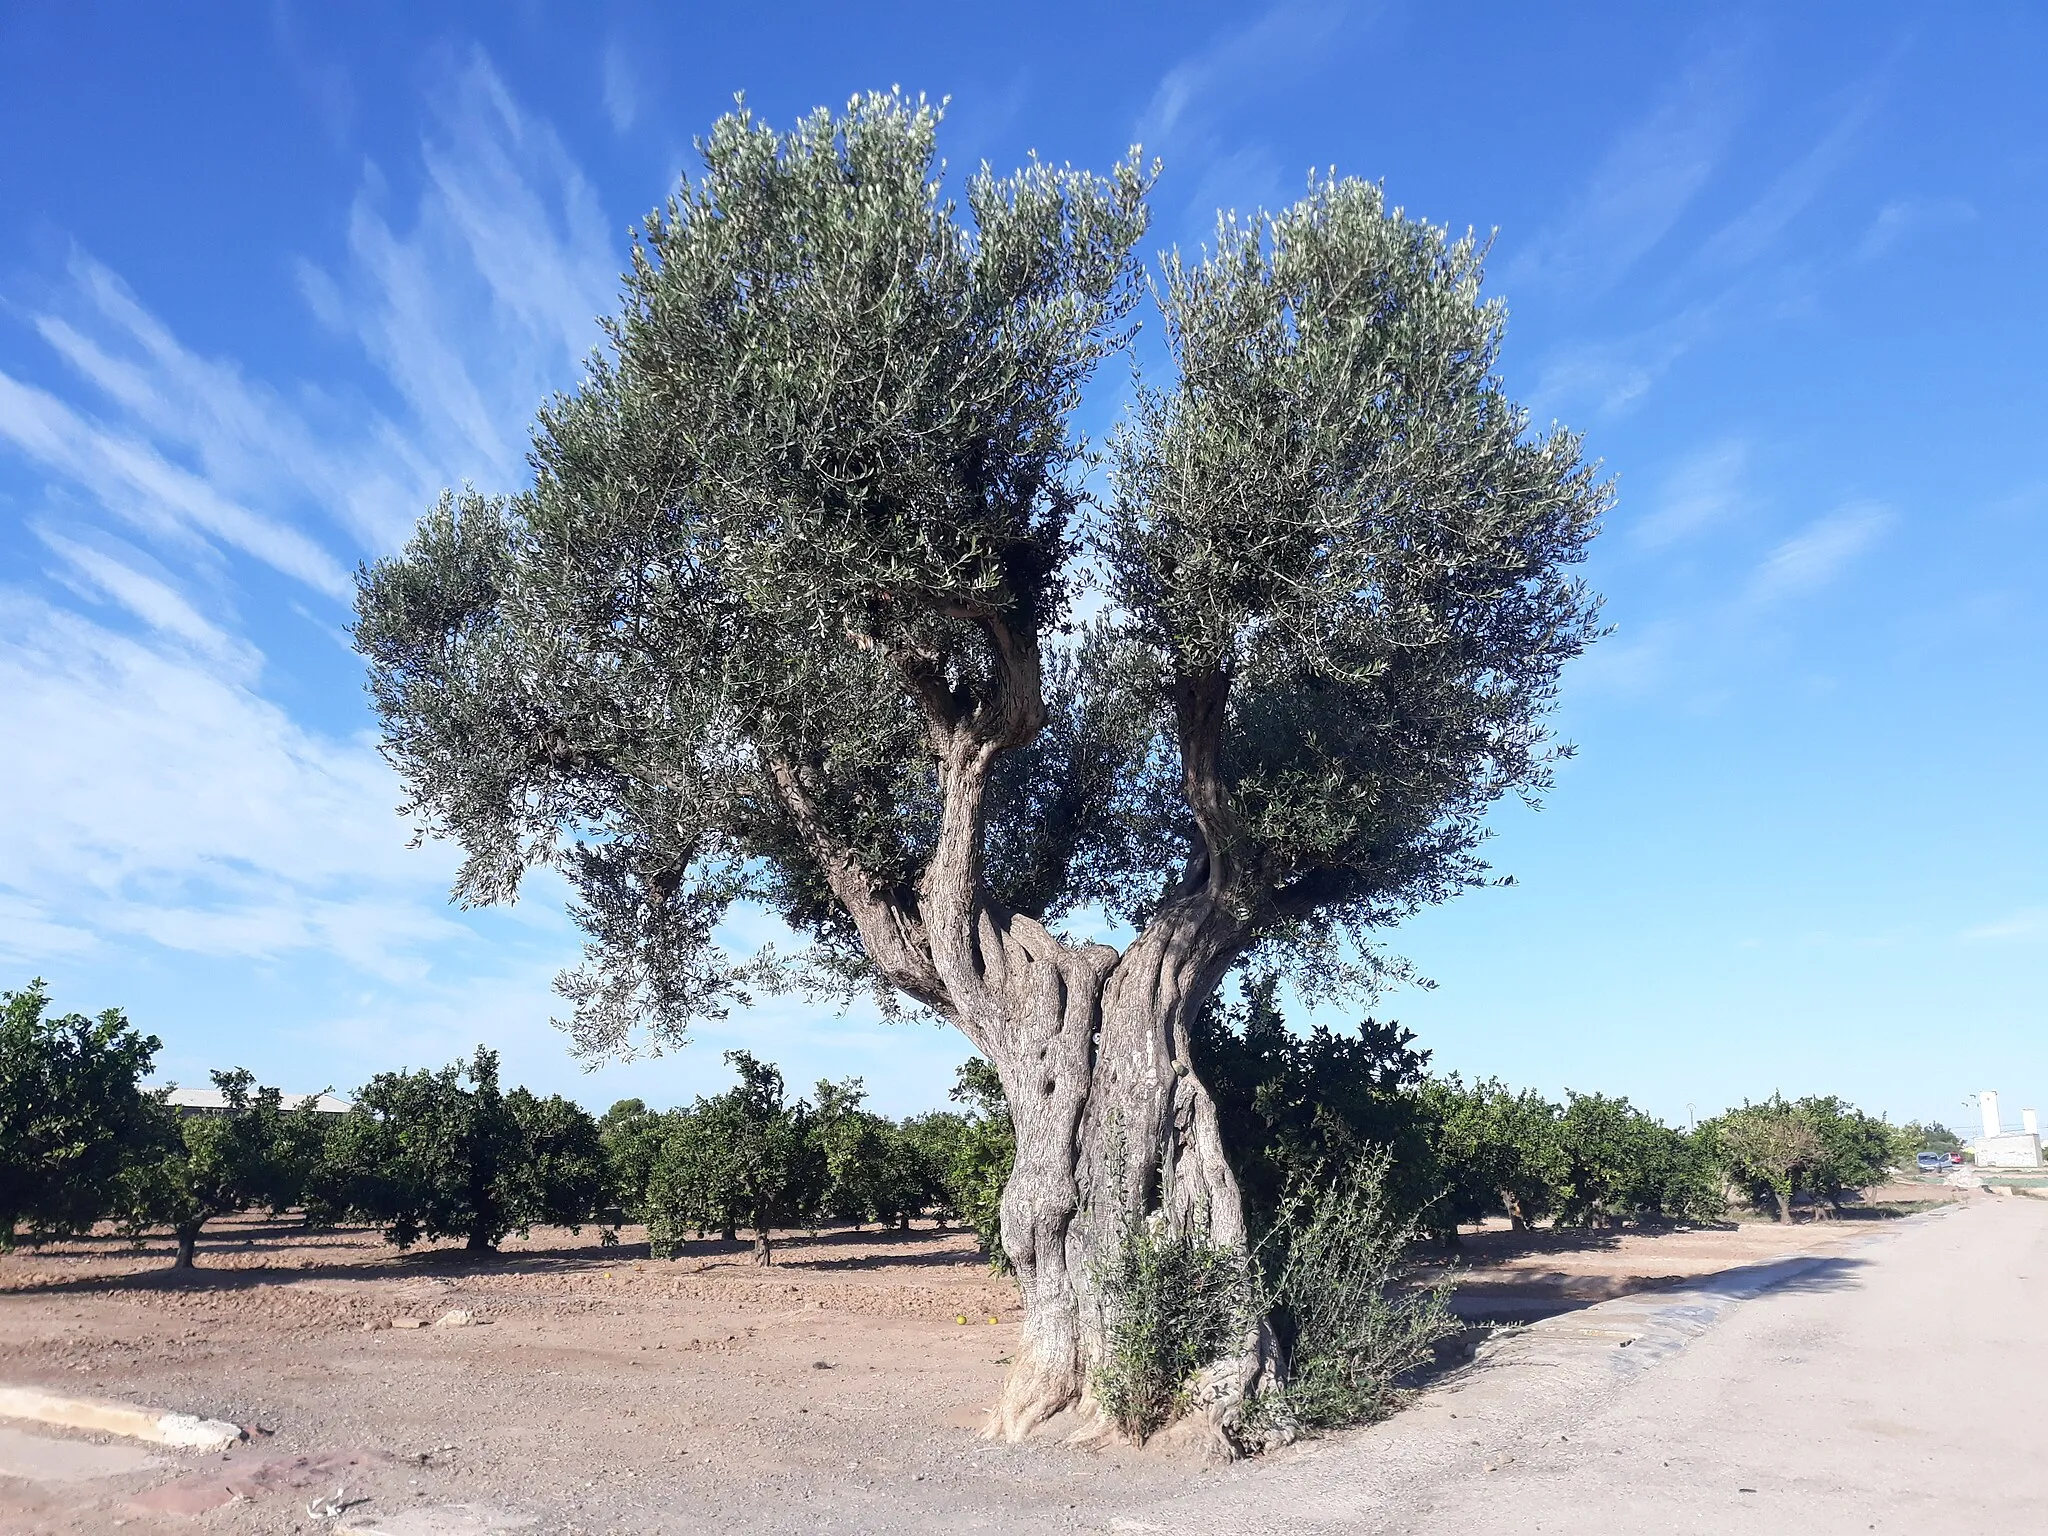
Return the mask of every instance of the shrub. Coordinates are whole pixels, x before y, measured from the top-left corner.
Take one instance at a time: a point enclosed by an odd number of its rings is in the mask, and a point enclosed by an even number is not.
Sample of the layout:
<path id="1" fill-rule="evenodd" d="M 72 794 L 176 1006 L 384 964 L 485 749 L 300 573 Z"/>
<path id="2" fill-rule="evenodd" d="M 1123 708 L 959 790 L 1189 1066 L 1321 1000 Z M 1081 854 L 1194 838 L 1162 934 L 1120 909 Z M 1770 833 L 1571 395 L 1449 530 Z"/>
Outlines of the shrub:
<path id="1" fill-rule="evenodd" d="M 1466 1087 L 1456 1074 L 1426 1082 L 1420 1092 L 1433 1120 L 1438 1165 L 1445 1187 L 1446 1215 L 1452 1220 L 1474 1220 L 1497 1213 L 1506 1214 L 1517 1231 L 1552 1213 L 1568 1174 L 1560 1121 L 1561 1110 L 1530 1089 L 1515 1093 L 1493 1078 Z"/>
<path id="2" fill-rule="evenodd" d="M 813 1126 L 825 1163 L 827 1179 L 822 1208 L 833 1217 L 859 1225 L 871 1220 L 903 1227 L 932 1199 L 931 1183 L 916 1143 L 885 1117 L 862 1108 L 866 1095 L 861 1079 L 851 1078 L 836 1084 L 820 1080 Z"/>
<path id="3" fill-rule="evenodd" d="M 1770 1209 L 1780 1222 L 1791 1220 L 1793 1198 L 1803 1194 L 1838 1210 L 1846 1194 L 1884 1180 L 1894 1162 L 1918 1152 L 1923 1138 L 1917 1127 L 1903 1132 L 1833 1096 L 1810 1096 L 1790 1103 L 1775 1094 L 1771 1099 L 1731 1110 L 1702 1128 L 1728 1180 L 1759 1210 Z"/>
<path id="4" fill-rule="evenodd" d="M 1772 1209 L 1780 1223 L 1791 1220 L 1791 1197 L 1807 1188 L 1814 1165 L 1823 1157 L 1825 1148 L 1809 1120 L 1778 1096 L 1759 1104 L 1745 1104 L 1710 1123 L 1709 1133 L 1718 1159 L 1727 1176 L 1756 1209 Z"/>
<path id="5" fill-rule="evenodd" d="M 1877 1185 L 1889 1177 L 1894 1165 L 1918 1154 L 1922 1138 L 1869 1115 L 1835 1096 L 1812 1096 L 1799 1099 L 1794 1106 L 1812 1125 L 1823 1152 L 1813 1167 L 1809 1191 L 1838 1210 L 1847 1194 Z"/>
<path id="6" fill-rule="evenodd" d="M 1958 1152 L 1963 1149 L 1963 1144 L 1950 1127 L 1931 1121 L 1923 1122 L 1910 1122 L 1901 1129 L 1901 1157 L 1910 1158 L 1923 1151 L 1944 1154 Z"/>
<path id="7" fill-rule="evenodd" d="M 1176 1223 L 1160 1212 L 1147 1217 L 1127 1206 L 1114 1250 L 1099 1257 L 1090 1270 L 1101 1311 L 1102 1351 L 1091 1373 L 1091 1389 L 1104 1414 L 1124 1433 L 1139 1443 L 1184 1412 L 1193 1375 L 1228 1351 L 1246 1329 L 1248 1297 L 1244 1254 L 1211 1241 L 1203 1223 Z"/>
<path id="8" fill-rule="evenodd" d="M 1001 1200 L 1015 1163 L 1016 1143 L 1007 1100 L 993 1066 L 976 1056 L 956 1070 L 956 1083 L 949 1096 L 969 1110 L 960 1125 L 944 1175 L 948 1203 L 955 1214 L 973 1230 L 979 1246 L 1000 1274 L 1010 1269 L 1001 1234 Z"/>
<path id="9" fill-rule="evenodd" d="M 1414 1034 L 1398 1025 L 1365 1018 L 1353 1032 L 1340 1033 L 1318 1025 L 1301 1034 L 1289 1028 L 1277 1006 L 1275 978 L 1257 977 L 1245 981 L 1236 1007 L 1213 1000 L 1194 1021 L 1191 1037 L 1198 1074 L 1210 1090 L 1243 1194 L 1248 1222 L 1256 1233 L 1274 1219 L 1293 1181 L 1336 1174 L 1376 1147 L 1391 1153 L 1386 1176 L 1390 1195 L 1402 1210 L 1454 1228 L 1456 1216 L 1438 1202 L 1444 1180 L 1436 1152 L 1431 1111 L 1420 1093 L 1429 1053 L 1413 1049 Z"/>
<path id="10" fill-rule="evenodd" d="M 306 1176 L 308 1110 L 285 1113 L 278 1088 L 256 1087 L 252 1072 L 237 1069 L 210 1074 L 226 1100 L 225 1113 L 181 1117 L 165 1102 L 168 1089 L 149 1098 L 153 1129 L 147 1150 L 138 1151 L 124 1172 L 115 1211 L 124 1228 L 136 1238 L 153 1226 L 169 1226 L 178 1244 L 173 1267 L 192 1268 L 198 1239 L 207 1221 L 262 1205 L 278 1214 L 300 1200 Z"/>
<path id="11" fill-rule="evenodd" d="M 1390 1195 L 1389 1156 L 1374 1150 L 1332 1176 L 1296 1181 L 1261 1246 L 1256 1303 L 1278 1332 L 1288 1364 L 1283 1379 L 1253 1402 L 1250 1423 L 1280 1423 L 1315 1429 L 1367 1423 L 1383 1417 L 1398 1404 L 1400 1379 L 1432 1357 L 1435 1344 L 1461 1328 L 1448 1308 L 1449 1282 L 1403 1290 L 1400 1281 L 1407 1251 L 1420 1230 L 1416 1216 L 1401 1213 Z"/>
<path id="12" fill-rule="evenodd" d="M 1560 1224 L 1579 1226 L 1615 1225 L 1631 1219 L 1699 1220 L 1717 1215 L 1725 1207 L 1710 1152 L 1702 1140 L 1667 1126 L 1631 1105 L 1625 1097 L 1570 1092 L 1558 1124 L 1566 1174 L 1558 1198 Z"/>
<path id="13" fill-rule="evenodd" d="M 597 1124 L 607 1163 L 614 1197 L 619 1203 L 624 1214 L 636 1219 L 644 1219 L 648 1185 L 668 1129 L 668 1117 L 648 1109 L 640 1098 L 617 1100 Z"/>

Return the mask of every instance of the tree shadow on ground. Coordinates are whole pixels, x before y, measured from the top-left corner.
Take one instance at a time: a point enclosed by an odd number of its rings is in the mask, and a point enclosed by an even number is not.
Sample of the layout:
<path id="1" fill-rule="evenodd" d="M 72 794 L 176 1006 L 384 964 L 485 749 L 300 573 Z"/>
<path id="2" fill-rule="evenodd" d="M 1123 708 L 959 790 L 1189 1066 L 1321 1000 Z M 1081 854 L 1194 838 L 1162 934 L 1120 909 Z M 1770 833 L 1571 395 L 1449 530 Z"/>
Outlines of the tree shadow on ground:
<path id="1" fill-rule="evenodd" d="M 604 1244 L 595 1227 L 546 1247 L 530 1245 L 479 1255 L 458 1244 L 351 1250 L 348 1257 L 321 1258 L 317 1244 L 380 1242 L 379 1228 L 358 1225 L 309 1228 L 295 1220 L 246 1218 L 201 1235 L 195 1269 L 143 1265 L 172 1253 L 159 1235 L 140 1248 L 124 1234 L 100 1232 L 67 1239 L 21 1255 L 54 1263 L 120 1261 L 137 1267 L 12 1283 L 0 1277 L 0 1295 L 83 1295 L 134 1292 L 238 1291 L 317 1280 L 375 1282 L 424 1276 L 451 1278 L 470 1275 L 577 1274 L 653 1257 L 647 1241 Z M 766 1270 L 866 1270 L 900 1266 L 924 1268 L 968 1267 L 988 1262 L 975 1251 L 935 1249 L 932 1245 L 959 1233 L 930 1226 L 903 1231 L 832 1229 L 774 1234 L 775 1263 Z M 674 1259 L 751 1269 L 752 1239 L 698 1238 L 685 1243 Z M 887 1251 L 832 1257 L 834 1249 L 884 1244 Z M 290 1252 L 312 1246 L 315 1253 Z"/>
<path id="2" fill-rule="evenodd" d="M 1769 1263 L 1740 1266 L 1697 1278 L 1685 1283 L 1680 1289 L 1704 1292 L 1712 1296 L 1739 1300 L 1767 1294 L 1825 1294 L 1855 1289 L 1860 1283 L 1860 1272 L 1869 1265 L 1866 1259 L 1841 1256 L 1830 1256 L 1818 1259 L 1793 1257 Z"/>
<path id="3" fill-rule="evenodd" d="M 1523 1258 L 1548 1254 L 1572 1254 L 1614 1250 L 1628 1236 L 1666 1235 L 1689 1231 L 1734 1231 L 1735 1223 L 1706 1222 L 1702 1223 L 1635 1223 L 1625 1226 L 1531 1228 L 1524 1230 L 1495 1229 L 1461 1233 L 1454 1246 L 1417 1246 L 1416 1257 L 1426 1263 L 1455 1264 L 1462 1268 L 1485 1268 Z"/>
<path id="4" fill-rule="evenodd" d="M 1531 1275 L 1524 1281 L 1490 1285 L 1484 1282 L 1452 1292 L 1450 1307 L 1469 1330 L 1531 1324 L 1625 1298 L 1700 1294 L 1717 1299 L 1744 1299 L 1768 1293 L 1818 1293 L 1853 1289 L 1866 1260 L 1836 1256 L 1818 1258 L 1797 1255 L 1770 1261 L 1749 1263 L 1697 1275 L 1617 1276 L 1607 1286 L 1588 1286 L 1582 1277 L 1570 1277 L 1579 1283 L 1571 1290 L 1554 1277 Z"/>

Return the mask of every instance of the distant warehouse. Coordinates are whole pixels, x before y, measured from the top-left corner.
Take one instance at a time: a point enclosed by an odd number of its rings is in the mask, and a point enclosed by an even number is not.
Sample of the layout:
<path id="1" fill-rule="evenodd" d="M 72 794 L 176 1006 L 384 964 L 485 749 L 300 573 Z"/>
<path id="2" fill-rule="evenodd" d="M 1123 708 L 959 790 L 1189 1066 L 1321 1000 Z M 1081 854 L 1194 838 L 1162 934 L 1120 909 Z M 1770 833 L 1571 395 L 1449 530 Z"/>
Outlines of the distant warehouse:
<path id="1" fill-rule="evenodd" d="M 166 1102 L 183 1116 L 227 1114 L 231 1111 L 225 1094 L 217 1088 L 173 1089 L 167 1096 Z M 348 1113 L 353 1107 L 349 1102 L 329 1094 L 283 1094 L 282 1107 L 287 1110 L 299 1109 L 311 1099 L 315 1113 L 339 1115 Z"/>

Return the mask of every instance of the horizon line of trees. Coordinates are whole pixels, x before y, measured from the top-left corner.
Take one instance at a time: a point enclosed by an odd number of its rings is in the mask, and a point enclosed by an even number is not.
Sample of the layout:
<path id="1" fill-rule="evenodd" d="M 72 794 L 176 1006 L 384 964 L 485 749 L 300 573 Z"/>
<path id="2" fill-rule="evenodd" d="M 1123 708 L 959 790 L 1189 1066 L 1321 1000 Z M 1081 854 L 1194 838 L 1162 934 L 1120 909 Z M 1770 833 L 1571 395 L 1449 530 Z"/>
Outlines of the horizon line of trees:
<path id="1" fill-rule="evenodd" d="M 314 1094 L 292 1107 L 244 1068 L 212 1073 L 224 1110 L 180 1116 L 163 1089 L 142 1087 L 161 1042 L 136 1030 L 119 1010 L 51 1017 L 43 983 L 0 995 L 0 1248 L 80 1234 L 108 1221 L 136 1240 L 167 1230 L 186 1268 L 208 1221 L 244 1211 L 302 1211 L 309 1225 L 374 1224 L 397 1246 L 457 1238 L 479 1255 L 538 1226 L 598 1227 L 608 1243 L 624 1221 L 643 1223 L 656 1256 L 676 1256 L 691 1237 L 751 1235 L 756 1261 L 772 1262 L 772 1232 L 834 1221 L 906 1230 L 916 1216 L 963 1225 L 1001 1266 L 1000 1203 L 1016 1150 L 1007 1104 L 993 1067 L 977 1057 L 958 1068 L 952 1108 L 893 1119 L 867 1108 L 863 1081 L 819 1082 L 811 1099 L 790 1096 L 780 1069 L 742 1050 L 725 1053 L 739 1080 L 730 1089 L 663 1112 L 624 1098 L 599 1118 L 565 1097 L 500 1087 L 498 1054 L 480 1045 L 470 1060 L 440 1069 L 377 1073 L 343 1114 L 319 1112 Z M 1737 1200 L 1786 1222 L 1800 1203 L 1826 1215 L 1921 1151 L 1955 1146 L 1946 1127 L 1890 1124 L 1830 1095 L 1749 1102 L 1684 1131 L 1612 1095 L 1568 1092 L 1562 1104 L 1499 1082 L 1433 1074 L 1411 1031 L 1367 1019 L 1351 1032 L 1287 1027 L 1268 977 L 1202 1014 L 1194 1037 L 1255 1228 L 1269 1224 L 1291 1187 L 1383 1155 L 1391 1207 L 1441 1242 L 1456 1243 L 1460 1225 L 1504 1216 L 1517 1228 L 1716 1220 Z"/>

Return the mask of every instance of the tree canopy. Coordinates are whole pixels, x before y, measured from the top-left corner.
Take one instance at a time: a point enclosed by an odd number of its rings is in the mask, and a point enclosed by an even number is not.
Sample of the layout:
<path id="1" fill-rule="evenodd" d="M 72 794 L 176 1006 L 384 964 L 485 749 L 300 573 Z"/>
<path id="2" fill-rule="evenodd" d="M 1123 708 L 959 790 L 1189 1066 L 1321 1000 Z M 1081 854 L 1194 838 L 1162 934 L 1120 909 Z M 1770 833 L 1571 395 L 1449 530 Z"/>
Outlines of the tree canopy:
<path id="1" fill-rule="evenodd" d="M 1112 495 L 1099 507 L 1082 494 L 1072 417 L 1086 378 L 1132 323 L 1149 177 L 1134 156 L 1105 177 L 1043 165 L 967 178 L 962 208 L 942 193 L 934 108 L 873 95 L 779 134 L 737 111 L 701 143 L 706 171 L 647 219 L 616 315 L 580 389 L 540 413 L 530 491 L 445 496 L 404 552 L 364 573 L 357 631 L 388 740 L 422 826 L 463 844 L 462 900 L 508 900 L 530 864 L 555 862 L 576 885 L 588 963 L 562 979 L 584 1047 L 671 1040 L 772 972 L 716 944 L 712 929 L 733 900 L 761 900 L 808 939 L 811 981 L 881 981 L 956 1018 L 968 1012 L 931 953 L 930 881 L 951 825 L 995 910 L 1046 920 L 1090 904 L 1143 924 L 1195 890 L 1229 914 L 1230 944 L 1328 961 L 1370 926 L 1479 879 L 1480 815 L 1500 793 L 1540 789 L 1551 757 L 1542 724 L 1561 667 L 1594 634 L 1595 602 L 1570 574 L 1607 495 L 1565 431 L 1535 435 L 1494 374 L 1504 312 L 1479 297 L 1482 247 L 1388 206 L 1374 185 L 1330 178 L 1271 221 L 1224 224 L 1203 260 L 1167 259 L 1157 294 L 1178 382 L 1145 390 L 1109 453 Z M 1093 570 L 1108 587 L 1101 617 L 1077 629 L 1073 601 Z"/>
<path id="2" fill-rule="evenodd" d="M 22 1227 L 38 1240 L 87 1230 L 105 1211 L 124 1171 L 149 1142 L 156 1122 L 139 1084 L 161 1047 L 158 1038 L 138 1033 L 119 1009 L 107 1009 L 94 1018 L 77 1013 L 51 1016 L 45 983 L 36 979 L 20 990 L 0 992 L 0 1249 L 11 1248 Z"/>
<path id="3" fill-rule="evenodd" d="M 463 1237 L 472 1252 L 491 1252 L 512 1231 L 523 1235 L 536 1225 L 577 1226 L 598 1218 L 611 1204 L 611 1177 L 599 1125 L 585 1110 L 556 1094 L 543 1098 L 520 1086 L 507 1093 L 499 1088 L 499 1054 L 479 1045 L 471 1060 L 438 1071 L 380 1072 L 359 1092 L 353 1110 L 331 1131 L 320 1179 L 322 1205 L 381 1222 L 389 1239 L 403 1248 L 422 1238 Z"/>
<path id="4" fill-rule="evenodd" d="M 826 1148 L 816 1133 L 815 1111 L 805 1100 L 789 1101 L 779 1069 L 737 1049 L 724 1055 L 741 1079 L 731 1090 L 698 1101 L 688 1112 L 673 1116 L 671 1129 L 653 1163 L 646 1194 L 650 1238 L 657 1252 L 675 1252 L 689 1228 L 714 1228 L 730 1238 L 742 1224 L 753 1229 L 757 1263 L 772 1262 L 771 1231 L 813 1220 L 831 1185 Z"/>

